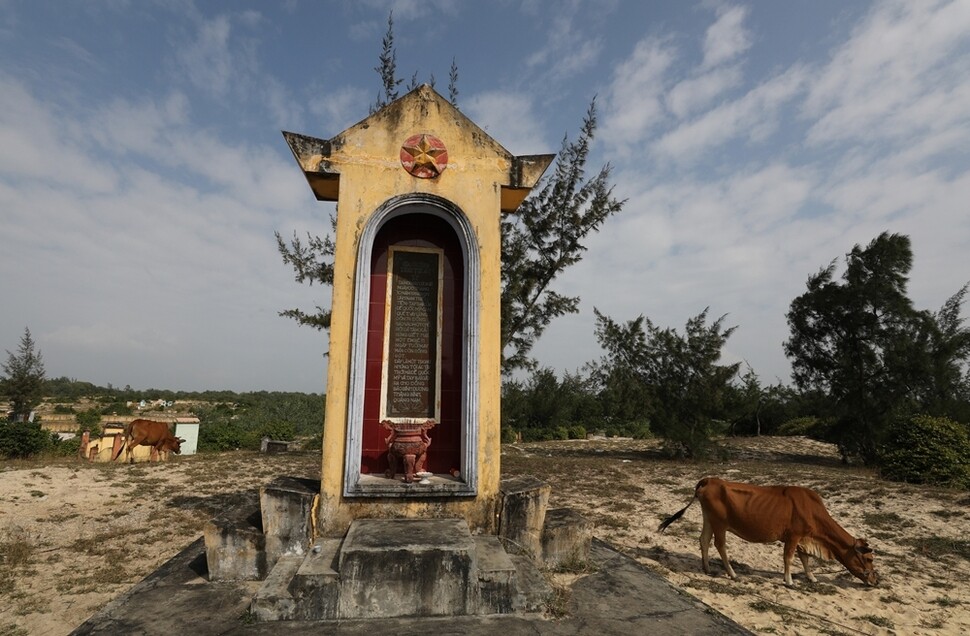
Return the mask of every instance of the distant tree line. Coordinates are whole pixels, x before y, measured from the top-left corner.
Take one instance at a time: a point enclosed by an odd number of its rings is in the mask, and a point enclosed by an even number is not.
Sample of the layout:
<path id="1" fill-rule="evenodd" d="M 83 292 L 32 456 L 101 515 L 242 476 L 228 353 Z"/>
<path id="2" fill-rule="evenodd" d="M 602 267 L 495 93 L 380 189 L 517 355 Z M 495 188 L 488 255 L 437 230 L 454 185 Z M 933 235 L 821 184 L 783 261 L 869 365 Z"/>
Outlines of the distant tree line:
<path id="1" fill-rule="evenodd" d="M 844 460 L 876 466 L 889 478 L 970 487 L 970 331 L 960 314 L 968 288 L 965 284 L 935 312 L 915 308 L 905 289 L 913 259 L 909 237 L 884 232 L 865 247 L 857 245 L 847 254 L 844 274 L 836 279 L 836 260 L 807 279 L 807 290 L 792 301 L 787 316 L 791 334 L 783 347 L 792 364 L 794 385 L 764 385 L 752 368 L 719 362 L 724 345 L 735 328 L 724 326 L 725 316 L 711 320 L 706 309 L 688 320 L 683 331 L 659 327 L 643 316 L 622 322 L 596 312 L 595 337 L 606 354 L 575 373 L 565 373 L 561 379 L 550 369 L 540 369 L 523 379 L 506 379 L 503 388 L 503 440 L 567 439 L 598 433 L 610 436 L 661 437 L 670 455 L 691 458 L 716 455 L 716 440 L 723 435 L 801 434 L 837 444 Z"/>

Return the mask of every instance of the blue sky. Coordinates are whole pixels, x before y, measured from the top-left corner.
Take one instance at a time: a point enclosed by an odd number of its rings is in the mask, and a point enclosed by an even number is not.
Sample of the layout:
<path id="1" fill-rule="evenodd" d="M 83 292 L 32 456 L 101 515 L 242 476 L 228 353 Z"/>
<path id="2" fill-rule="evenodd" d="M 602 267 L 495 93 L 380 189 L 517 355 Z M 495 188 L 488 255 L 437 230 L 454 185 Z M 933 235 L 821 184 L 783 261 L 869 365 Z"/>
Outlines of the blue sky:
<path id="1" fill-rule="evenodd" d="M 460 108 L 514 154 L 556 152 L 565 134 L 573 138 L 594 95 L 600 120 L 590 168 L 612 163 L 616 194 L 628 202 L 590 243 L 586 258 L 558 282 L 559 291 L 582 296 L 581 313 L 556 321 L 534 350 L 542 365 L 572 372 L 601 355 L 593 334 L 593 307 L 619 321 L 645 314 L 656 324 L 678 328 L 706 307 L 738 328 L 725 347 L 725 361 L 747 361 L 765 382 L 789 381 L 785 313 L 811 273 L 886 230 L 910 235 L 915 255 L 909 293 L 920 308 L 937 309 L 970 275 L 970 2 L 845 2 L 828 0 L 736 2 L 358 0 L 354 2 L 197 2 L 0 0 L 0 348 L 14 351 L 26 325 L 44 356 L 48 375 L 137 388 L 324 391 L 326 337 L 277 315 L 282 309 L 328 304 L 328 289 L 297 284 L 277 254 L 273 231 L 325 234 L 332 205 L 315 202 L 279 132 L 284 129 L 327 139 L 366 116 L 379 91 L 377 60 L 389 10 L 393 10 L 399 74 L 447 90 L 449 67 L 457 60 Z"/>

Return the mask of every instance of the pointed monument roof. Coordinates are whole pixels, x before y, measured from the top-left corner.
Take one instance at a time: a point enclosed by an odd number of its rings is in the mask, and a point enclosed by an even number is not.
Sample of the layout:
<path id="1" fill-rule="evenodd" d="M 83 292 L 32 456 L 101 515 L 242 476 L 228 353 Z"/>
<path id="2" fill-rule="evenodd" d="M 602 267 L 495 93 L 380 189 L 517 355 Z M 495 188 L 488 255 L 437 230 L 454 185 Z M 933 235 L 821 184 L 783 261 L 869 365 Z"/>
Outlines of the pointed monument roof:
<path id="1" fill-rule="evenodd" d="M 325 201 L 336 201 L 339 195 L 341 174 L 350 170 L 372 172 L 374 179 L 393 171 L 405 170 L 412 178 L 433 180 L 443 178 L 489 178 L 501 188 L 501 209 L 506 212 L 516 209 L 552 162 L 554 154 L 515 156 L 428 85 L 423 84 L 330 139 L 321 139 L 284 131 L 284 136 L 317 199 Z"/>

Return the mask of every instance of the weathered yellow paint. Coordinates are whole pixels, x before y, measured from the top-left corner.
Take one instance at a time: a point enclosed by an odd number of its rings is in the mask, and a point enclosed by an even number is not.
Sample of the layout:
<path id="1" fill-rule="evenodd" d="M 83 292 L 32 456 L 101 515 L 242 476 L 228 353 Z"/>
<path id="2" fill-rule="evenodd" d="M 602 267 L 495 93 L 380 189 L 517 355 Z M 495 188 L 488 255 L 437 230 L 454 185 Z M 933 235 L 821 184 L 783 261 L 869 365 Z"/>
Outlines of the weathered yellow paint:
<path id="1" fill-rule="evenodd" d="M 328 141 L 284 133 L 317 199 L 338 201 L 326 409 L 318 525 L 322 534 L 342 532 L 355 517 L 464 517 L 474 530 L 495 531 L 495 511 L 500 479 L 500 377 L 501 211 L 515 209 L 551 162 L 553 155 L 515 157 L 428 86 L 424 84 Z M 412 193 L 427 193 L 448 200 L 461 209 L 471 222 L 480 250 L 479 289 L 479 303 L 479 355 L 465 363 L 479 365 L 478 496 L 428 501 L 346 498 L 342 497 L 350 378 L 354 290 L 358 241 L 369 219 L 388 199 Z M 441 139 L 448 151 L 448 166 L 434 179 L 415 178 L 401 166 L 400 153 L 404 140 L 417 133 L 428 133 Z"/>

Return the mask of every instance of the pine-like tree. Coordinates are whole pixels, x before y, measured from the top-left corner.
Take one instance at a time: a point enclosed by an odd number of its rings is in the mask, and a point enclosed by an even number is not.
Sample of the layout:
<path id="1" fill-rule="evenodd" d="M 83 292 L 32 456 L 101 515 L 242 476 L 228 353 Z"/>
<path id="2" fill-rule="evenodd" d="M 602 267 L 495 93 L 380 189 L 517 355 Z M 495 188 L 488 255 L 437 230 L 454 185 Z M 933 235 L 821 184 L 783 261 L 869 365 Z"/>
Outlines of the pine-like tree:
<path id="1" fill-rule="evenodd" d="M 663 437 L 668 447 L 676 454 L 688 457 L 704 457 L 711 453 L 716 435 L 724 434 L 725 398 L 741 364 L 718 365 L 724 345 L 736 327 L 723 328 L 724 315 L 707 325 L 708 308 L 687 321 L 683 335 L 670 328 L 659 328 L 643 315 L 625 323 L 619 323 L 596 311 L 596 337 L 606 354 L 597 365 L 600 377 L 635 377 L 640 384 L 645 395 L 644 412 L 649 412 L 651 431 Z"/>
<path id="2" fill-rule="evenodd" d="M 871 464 L 878 460 L 880 443 L 893 420 L 920 412 L 944 416 L 953 405 L 952 398 L 967 399 L 967 381 L 962 371 L 970 355 L 970 334 L 958 316 L 966 286 L 951 298 L 937 314 L 915 309 L 907 291 L 908 275 L 914 261 L 909 236 L 884 232 L 863 248 L 857 244 L 846 257 L 846 269 L 840 281 L 835 279 L 835 261 L 808 279 L 806 292 L 793 300 L 787 315 L 791 336 L 783 346 L 792 363 L 794 380 L 800 389 L 821 391 L 830 397 L 837 422 L 830 432 L 831 441 L 838 442 L 845 458 L 856 456 Z"/>
<path id="3" fill-rule="evenodd" d="M 10 402 L 12 420 L 18 422 L 27 421 L 31 412 L 41 401 L 45 375 L 45 371 L 40 350 L 35 350 L 35 343 L 28 328 L 25 329 L 16 355 L 7 350 L 8 360 L 2 365 L 5 376 L 0 382 L 3 393 Z"/>

